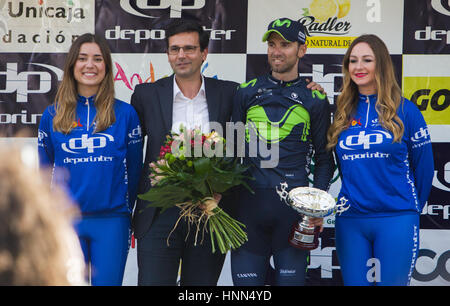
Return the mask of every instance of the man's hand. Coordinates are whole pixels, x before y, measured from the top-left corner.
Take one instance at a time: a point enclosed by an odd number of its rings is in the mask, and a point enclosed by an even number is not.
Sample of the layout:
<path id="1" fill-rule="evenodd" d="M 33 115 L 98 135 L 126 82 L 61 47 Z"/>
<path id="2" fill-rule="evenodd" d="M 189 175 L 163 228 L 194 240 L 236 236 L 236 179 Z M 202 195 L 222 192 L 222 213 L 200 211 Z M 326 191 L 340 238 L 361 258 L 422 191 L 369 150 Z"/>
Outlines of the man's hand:
<path id="1" fill-rule="evenodd" d="M 315 82 L 313 82 L 308 79 L 306 79 L 307 84 L 307 88 L 311 90 L 312 91 L 317 90 L 322 93 L 326 94 L 326 92 L 325 92 L 323 87 L 319 84 Z"/>
<path id="2" fill-rule="evenodd" d="M 222 195 L 218 193 L 214 193 L 213 198 L 214 196 L 214 198 L 217 202 L 218 203 L 219 203 L 222 197 Z"/>
<path id="3" fill-rule="evenodd" d="M 323 230 L 323 218 L 319 218 L 311 217 L 309 219 L 309 223 L 310 225 L 315 227 L 319 226 L 320 228 L 320 232 L 324 231 Z"/>
<path id="4" fill-rule="evenodd" d="M 212 212 L 213 209 L 215 209 L 222 198 L 222 195 L 217 193 L 214 193 L 213 195 L 213 199 L 209 198 L 206 200 L 200 203 L 198 207 L 202 210 L 207 212 L 208 214 Z"/>

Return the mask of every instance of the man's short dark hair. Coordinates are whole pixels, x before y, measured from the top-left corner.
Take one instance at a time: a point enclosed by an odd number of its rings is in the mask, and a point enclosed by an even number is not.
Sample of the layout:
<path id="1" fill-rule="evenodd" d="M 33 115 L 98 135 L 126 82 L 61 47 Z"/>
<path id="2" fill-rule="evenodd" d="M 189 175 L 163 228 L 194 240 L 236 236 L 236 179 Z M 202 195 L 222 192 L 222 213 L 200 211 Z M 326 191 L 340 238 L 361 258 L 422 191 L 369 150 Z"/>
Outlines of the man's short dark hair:
<path id="1" fill-rule="evenodd" d="M 209 39 L 209 35 L 204 30 L 202 26 L 197 22 L 193 20 L 176 20 L 170 24 L 166 29 L 165 35 L 166 47 L 169 48 L 169 38 L 177 34 L 189 32 L 197 32 L 199 35 L 200 50 L 202 51 L 208 47 Z"/>

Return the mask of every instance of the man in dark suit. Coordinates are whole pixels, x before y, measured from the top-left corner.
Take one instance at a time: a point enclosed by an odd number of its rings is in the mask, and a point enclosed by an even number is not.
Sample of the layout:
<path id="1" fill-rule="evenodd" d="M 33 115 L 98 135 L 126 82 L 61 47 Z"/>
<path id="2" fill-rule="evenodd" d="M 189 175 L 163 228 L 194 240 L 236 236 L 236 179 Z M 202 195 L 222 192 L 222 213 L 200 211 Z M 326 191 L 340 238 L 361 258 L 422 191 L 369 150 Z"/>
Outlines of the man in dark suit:
<path id="1" fill-rule="evenodd" d="M 148 136 L 144 166 L 140 181 L 139 194 L 144 193 L 150 189 L 149 164 L 157 159 L 160 149 L 169 133 L 179 128 L 180 123 L 189 128 L 201 126 L 203 132 L 209 132 L 213 122 L 221 125 L 225 132 L 225 124 L 231 119 L 233 99 L 238 83 L 205 77 L 201 73 L 201 65 L 205 61 L 208 51 L 207 47 L 209 38 L 201 26 L 194 22 L 184 20 L 170 25 L 166 31 L 166 36 L 168 60 L 174 71 L 173 75 L 155 82 L 137 85 L 131 100 L 139 116 L 144 135 Z M 205 236 L 201 244 L 194 245 L 195 232 L 193 228 L 187 237 L 189 229 L 184 219 L 180 220 L 175 230 L 170 236 L 169 245 L 166 240 L 179 217 L 179 208 L 174 207 L 161 214 L 159 209 L 147 207 L 148 201 L 138 200 L 133 219 L 134 233 L 138 241 L 137 247 L 138 265 L 138 285 L 176 285 L 180 260 L 182 260 L 180 285 L 216 285 L 221 272 L 225 256 L 218 252 L 212 254 L 210 237 Z M 219 203 L 222 208 L 226 209 L 226 198 Z"/>

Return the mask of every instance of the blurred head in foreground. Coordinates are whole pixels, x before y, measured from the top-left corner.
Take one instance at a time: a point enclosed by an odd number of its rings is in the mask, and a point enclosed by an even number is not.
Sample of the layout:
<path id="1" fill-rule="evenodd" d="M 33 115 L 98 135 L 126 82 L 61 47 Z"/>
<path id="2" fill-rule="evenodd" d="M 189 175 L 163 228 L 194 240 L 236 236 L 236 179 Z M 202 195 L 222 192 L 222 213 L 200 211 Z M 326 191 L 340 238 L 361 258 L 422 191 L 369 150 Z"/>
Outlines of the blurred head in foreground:
<path id="1" fill-rule="evenodd" d="M 36 169 L 27 165 L 24 159 L 24 150 L 18 149 L 0 150 L 0 285 L 84 285 L 84 263 L 79 243 L 72 226 L 72 219 L 76 213 L 75 207 L 62 192 L 56 188 L 51 188 L 48 179 Z"/>

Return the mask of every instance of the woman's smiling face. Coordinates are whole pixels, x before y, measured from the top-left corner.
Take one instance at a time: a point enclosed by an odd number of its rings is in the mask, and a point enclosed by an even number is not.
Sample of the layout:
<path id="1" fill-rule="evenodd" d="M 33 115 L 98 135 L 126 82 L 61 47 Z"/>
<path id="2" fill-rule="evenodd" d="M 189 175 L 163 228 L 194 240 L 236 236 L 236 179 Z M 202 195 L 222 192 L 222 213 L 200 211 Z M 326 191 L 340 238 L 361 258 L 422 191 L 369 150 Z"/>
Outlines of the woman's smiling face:
<path id="1" fill-rule="evenodd" d="M 96 94 L 101 83 L 105 77 L 106 71 L 106 66 L 99 46 L 94 42 L 90 43 L 85 43 L 81 45 L 77 60 L 74 66 L 74 77 L 77 82 L 78 91 L 81 95 L 89 97 L 90 96 Z"/>
<path id="2" fill-rule="evenodd" d="M 360 93 L 365 94 L 375 94 L 377 91 L 375 76 L 376 64 L 376 59 L 373 51 L 369 45 L 364 42 L 362 42 L 355 45 L 351 51 L 348 70 L 349 70 L 350 76 L 353 81 L 358 87 Z"/>

